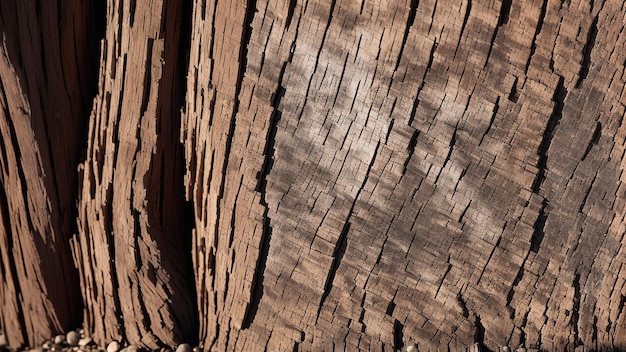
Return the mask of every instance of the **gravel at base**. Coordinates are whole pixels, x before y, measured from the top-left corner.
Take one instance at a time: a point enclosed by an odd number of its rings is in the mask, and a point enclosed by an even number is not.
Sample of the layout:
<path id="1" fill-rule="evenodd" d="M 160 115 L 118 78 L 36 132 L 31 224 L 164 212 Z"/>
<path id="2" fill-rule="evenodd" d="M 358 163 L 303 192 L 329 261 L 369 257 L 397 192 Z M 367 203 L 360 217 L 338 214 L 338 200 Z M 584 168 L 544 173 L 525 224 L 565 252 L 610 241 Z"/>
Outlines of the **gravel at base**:
<path id="1" fill-rule="evenodd" d="M 117 341 L 111 341 L 104 347 L 96 345 L 94 341 L 82 330 L 71 331 L 64 335 L 58 335 L 45 342 L 40 346 L 32 348 L 21 349 L 17 351 L 32 352 L 141 352 L 150 351 L 133 345 L 124 346 Z M 203 351 L 198 347 L 193 347 L 189 344 L 183 343 L 176 348 L 176 352 L 198 352 Z M 8 347 L 6 337 L 0 333 L 0 352 L 18 352 Z M 174 350 L 167 348 L 161 348 L 158 352 L 174 352 Z"/>
<path id="2" fill-rule="evenodd" d="M 90 337 L 87 337 L 83 329 L 76 331 L 71 331 L 64 335 L 58 335 L 45 342 L 42 346 L 29 349 L 24 349 L 19 351 L 34 352 L 64 352 L 68 351 L 75 352 L 128 352 L 149 351 L 133 345 L 128 346 L 124 346 L 117 341 L 111 341 L 104 347 L 96 345 Z M 537 348 L 520 346 L 516 348 L 512 348 L 504 346 L 495 352 L 539 352 L 544 350 Z M 184 343 L 176 347 L 175 352 L 199 352 L 203 350 L 199 347 L 192 347 L 190 344 Z M 0 333 L 0 352 L 17 352 L 7 347 L 6 337 Z M 404 352 L 420 352 L 419 345 L 410 341 L 402 350 Z M 575 348 L 574 352 L 590 352 L 594 350 L 581 346 Z M 468 352 L 478 352 L 482 351 L 477 342 L 473 347 L 468 348 Z M 161 348 L 158 352 L 174 352 L 171 348 Z"/>

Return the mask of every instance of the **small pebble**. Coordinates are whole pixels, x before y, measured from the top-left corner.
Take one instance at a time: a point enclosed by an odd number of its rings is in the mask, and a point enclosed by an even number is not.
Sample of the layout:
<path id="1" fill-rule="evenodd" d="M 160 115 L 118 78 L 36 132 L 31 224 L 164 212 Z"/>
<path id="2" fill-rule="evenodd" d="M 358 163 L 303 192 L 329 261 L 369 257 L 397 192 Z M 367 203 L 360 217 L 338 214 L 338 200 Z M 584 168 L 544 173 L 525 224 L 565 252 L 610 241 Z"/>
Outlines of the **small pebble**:
<path id="1" fill-rule="evenodd" d="M 524 347 L 520 347 L 516 349 L 516 352 L 526 352 L 526 349 Z"/>
<path id="2" fill-rule="evenodd" d="M 176 352 L 192 352 L 192 348 L 190 344 L 184 343 L 182 344 L 181 344 L 177 347 Z"/>
<path id="3" fill-rule="evenodd" d="M 194 352 L 203 352 L 202 348 L 198 347 L 195 347 L 191 350 Z"/>
<path id="4" fill-rule="evenodd" d="M 509 352 L 512 350 L 507 346 L 503 346 L 502 348 L 501 346 L 501 351 L 504 352 Z"/>
<path id="5" fill-rule="evenodd" d="M 127 347 L 122 349 L 121 352 L 138 352 L 138 350 L 137 346 L 131 344 Z"/>
<path id="6" fill-rule="evenodd" d="M 66 337 L 66 341 L 68 345 L 73 346 L 77 346 L 78 343 L 80 339 L 80 335 L 78 332 L 74 331 L 71 331 L 67 333 Z"/>
<path id="7" fill-rule="evenodd" d="M 43 343 L 42 348 L 45 349 L 50 349 L 52 345 L 51 344 L 51 343 L 46 341 L 46 342 Z"/>
<path id="8" fill-rule="evenodd" d="M 120 347 L 120 346 L 119 342 L 115 341 L 111 341 L 113 342 L 109 343 L 106 349 L 106 352 L 115 352 L 119 351 Z"/>
<path id="9" fill-rule="evenodd" d="M 66 336 L 64 335 L 58 335 L 54 337 L 53 342 L 53 343 L 58 345 L 63 343 L 65 340 Z"/>
<path id="10" fill-rule="evenodd" d="M 83 337 L 85 338 L 81 338 L 78 343 L 78 346 L 83 347 L 84 347 L 93 343 L 93 340 L 89 337 Z"/>

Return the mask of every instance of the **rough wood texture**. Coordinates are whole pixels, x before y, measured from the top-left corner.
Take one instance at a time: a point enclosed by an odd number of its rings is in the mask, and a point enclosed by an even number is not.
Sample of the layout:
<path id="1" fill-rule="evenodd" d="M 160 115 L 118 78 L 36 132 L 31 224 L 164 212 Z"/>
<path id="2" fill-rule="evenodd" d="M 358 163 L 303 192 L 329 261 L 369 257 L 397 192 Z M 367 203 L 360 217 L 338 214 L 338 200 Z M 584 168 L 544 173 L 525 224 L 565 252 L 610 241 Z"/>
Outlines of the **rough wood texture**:
<path id="1" fill-rule="evenodd" d="M 80 281 L 84 306 L 83 325 L 99 344 L 115 339 L 153 349 L 196 340 L 205 350 L 394 350 L 417 344 L 421 350 L 463 350 L 475 344 L 493 352 L 506 345 L 570 351 L 581 345 L 598 350 L 626 349 L 626 238 L 626 126 L 626 6 L 619 0 L 456 1 L 234 0 L 154 1 L 109 0 L 101 16 L 106 16 L 106 38 L 100 43 L 99 76 L 89 79 L 88 37 L 88 2 L 2 2 L 0 64 L 0 330 L 7 332 L 12 346 L 30 345 L 79 323 L 71 297 Z M 69 242 L 80 280 L 70 268 Z M 90 83 L 98 90 L 92 108 Z M 81 124 L 88 120 L 87 132 L 81 137 Z"/>
<path id="2" fill-rule="evenodd" d="M 247 1 L 196 1 L 194 7 L 186 108 L 182 130 L 187 162 L 187 197 L 195 204 L 194 259 L 200 316 L 200 342 L 213 350 L 270 350 L 391 349 L 419 342 L 420 348 L 462 349 L 476 342 L 494 351 L 507 344 L 571 350 L 581 344 L 597 348 L 626 348 L 624 251 L 624 186 L 622 182 L 625 131 L 622 126 L 626 102 L 624 65 L 625 9 L 620 1 L 586 2 L 573 1 L 491 2 L 469 0 L 462 2 Z"/>
<path id="3" fill-rule="evenodd" d="M 96 48 L 87 41 L 96 37 L 97 22 L 93 21 L 93 4 L 83 1 L 65 1 L 61 4 L 56 1 L 3 1 L 0 5 L 0 189 L 0 329 L 6 333 L 9 343 L 15 347 L 39 343 L 53 335 L 79 326 L 81 308 L 78 275 L 73 263 L 68 241 L 75 228 L 77 183 L 76 171 L 84 138 L 82 134 L 85 112 L 89 109 L 94 89 L 89 86 L 96 65 L 92 57 Z"/>
<path id="4" fill-rule="evenodd" d="M 178 141 L 182 95 L 179 82 L 179 44 L 182 10 L 180 1 L 108 1 L 107 6 L 107 23 L 106 36 L 102 44 L 98 95 L 90 118 L 86 161 L 81 167 L 82 188 L 79 198 L 78 234 L 74 242 L 76 261 L 79 265 L 85 310 L 85 326 L 99 343 L 104 343 L 113 339 L 141 345 L 151 349 L 195 340 L 195 314 L 188 225 L 184 223 L 183 211 L 184 203 L 182 147 Z"/>

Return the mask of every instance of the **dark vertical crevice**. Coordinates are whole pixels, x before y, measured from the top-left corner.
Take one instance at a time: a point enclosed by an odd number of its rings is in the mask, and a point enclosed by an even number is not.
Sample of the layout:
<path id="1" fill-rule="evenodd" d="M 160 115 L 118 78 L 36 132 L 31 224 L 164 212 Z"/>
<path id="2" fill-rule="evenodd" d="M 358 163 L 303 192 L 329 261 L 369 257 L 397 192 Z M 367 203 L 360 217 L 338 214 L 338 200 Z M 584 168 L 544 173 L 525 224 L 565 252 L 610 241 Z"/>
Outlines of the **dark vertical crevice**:
<path id="1" fill-rule="evenodd" d="M 5 144 L 4 140 L 0 140 L 0 168 L 1 166 L 0 172 L 5 174 L 6 175 L 10 174 L 9 173 L 8 158 L 7 150 L 7 146 Z M 3 90 L 2 83 L 0 80 L 0 92 Z M 6 109 L 2 112 L 6 113 Z M 7 218 L 8 221 L 11 218 Z M 9 115 L 4 115 L 7 116 Z"/>
<path id="2" fill-rule="evenodd" d="M 515 315 L 516 309 L 513 307 L 511 305 L 512 300 L 515 292 L 514 289 L 518 285 L 522 278 L 525 272 L 524 267 L 525 262 L 527 258 L 528 254 L 527 254 L 519 269 L 513 282 L 507 294 L 506 301 L 506 306 L 509 311 L 509 318 L 512 319 L 516 316 Z"/>
<path id="3" fill-rule="evenodd" d="M 451 159 L 452 153 L 457 140 L 457 135 L 456 126 L 450 141 L 449 146 L 448 152 L 442 165 L 441 170 L 445 169 L 448 163 Z M 437 176 L 433 184 L 437 184 L 440 176 L 441 176 L 442 172 L 443 171 L 440 171 Z"/>
<path id="4" fill-rule="evenodd" d="M 464 227 L 465 224 L 464 219 L 472 203 L 472 201 L 470 200 L 463 211 L 459 217 L 458 222 L 459 223 Z M 463 169 L 463 170 L 459 179 L 459 181 L 464 176 L 466 175 L 467 169 Z M 455 188 L 455 193 L 456 191 L 456 186 Z"/>
<path id="5" fill-rule="evenodd" d="M 266 195 L 267 191 L 267 178 L 273 166 L 274 160 L 276 136 L 278 129 L 278 124 L 282 116 L 282 112 L 280 109 L 281 102 L 287 90 L 283 87 L 283 79 L 287 66 L 293 59 L 294 50 L 290 50 L 290 54 L 286 62 L 283 63 L 278 78 L 278 86 L 272 95 L 270 103 L 272 109 L 263 152 L 264 158 L 259 174 L 257 176 L 257 184 L 254 190 L 260 193 L 260 203 L 264 207 L 263 222 L 263 228 L 261 238 L 260 248 L 255 269 L 251 292 L 251 300 L 243 319 L 242 328 L 249 328 L 256 315 L 260 301 L 264 293 L 264 284 L 265 272 L 272 232 L 271 220 L 268 215 L 269 211 L 269 206 Z"/>
<path id="6" fill-rule="evenodd" d="M 93 109 L 92 102 L 98 93 L 99 77 L 99 61 L 101 54 L 101 42 L 104 38 L 107 24 L 106 13 L 107 5 L 105 0 L 87 1 L 85 7 L 83 14 L 87 16 L 86 20 L 87 26 L 86 39 L 87 47 L 85 55 L 88 59 L 83 59 L 87 66 L 85 70 L 87 74 L 79 76 L 84 78 L 84 86 L 80 86 L 85 91 L 83 108 L 81 112 L 81 122 L 79 130 L 80 134 L 84 138 L 79 138 L 81 144 L 77 151 L 77 160 L 82 163 L 87 150 L 89 122 L 89 118 Z"/>
<path id="7" fill-rule="evenodd" d="M 543 0 L 543 5 L 542 5 L 535 32 L 533 36 L 533 40 L 532 41 L 530 54 L 527 60 L 525 67 L 524 73 L 526 74 L 528 73 L 528 69 L 530 65 L 531 60 L 536 50 L 536 45 L 537 47 L 536 41 L 538 36 L 541 31 L 546 14 L 548 0 Z"/>
<path id="8" fill-rule="evenodd" d="M 590 68 L 591 62 L 591 53 L 594 47 L 597 35 L 598 30 L 597 26 L 598 20 L 598 14 L 594 18 L 589 30 L 588 33 L 586 42 L 583 48 L 583 55 L 577 81 L 574 88 L 579 88 L 583 81 L 587 76 Z"/>
<path id="9" fill-rule="evenodd" d="M 129 19 L 130 27 L 133 27 L 134 23 L 135 14 L 136 10 L 136 1 L 138 0 L 129 0 Z"/>
<path id="10" fill-rule="evenodd" d="M 585 206 L 587 203 L 590 194 L 596 181 L 598 176 L 598 172 L 596 172 L 585 192 L 585 194 L 580 204 L 579 209 L 579 213 L 584 214 L 585 214 L 583 211 Z M 574 248 L 575 249 L 577 248 L 577 244 Z"/>
<path id="11" fill-rule="evenodd" d="M 623 321 L 623 314 L 625 313 L 624 308 L 626 301 L 626 296 L 620 293 L 620 300 L 617 311 L 618 312 L 617 316 L 615 320 L 615 323 L 617 326 L 619 321 Z M 594 314 L 593 328 L 594 328 L 592 337 L 592 341 L 595 343 L 595 347 L 597 351 L 597 318 Z M 613 348 L 617 347 L 615 343 L 615 339 L 617 336 L 611 337 Z M 611 328 L 610 320 L 606 331 L 609 332 Z M 616 331 L 616 328 L 613 328 L 613 331 Z"/>
<path id="12" fill-rule="evenodd" d="M 393 316 L 393 313 L 395 309 L 396 305 L 394 301 L 392 300 L 391 299 L 387 307 L 386 311 L 386 315 L 391 316 Z"/>
<path id="13" fill-rule="evenodd" d="M 515 77 L 514 81 L 512 85 L 511 90 L 509 93 L 508 100 L 515 103 L 517 102 L 519 98 L 519 94 L 517 88 L 518 81 L 518 77 Z"/>
<path id="14" fill-rule="evenodd" d="M 597 145 L 601 137 L 602 125 L 600 122 L 596 122 L 596 126 L 591 138 L 590 142 L 589 142 L 581 160 L 585 160 L 594 145 Z"/>
<path id="15" fill-rule="evenodd" d="M 415 149 L 420 132 L 420 131 L 416 129 L 413 133 L 408 145 L 407 150 L 408 154 L 403 164 L 403 170 L 402 174 L 405 175 L 410 161 L 413 155 L 414 155 Z"/>
<path id="16" fill-rule="evenodd" d="M 155 155 L 151 159 L 149 169 L 150 180 L 143 183 L 160 187 L 159 197 L 149 198 L 147 202 L 159 202 L 156 207 L 147 206 L 148 223 L 155 229 L 149 231 L 156 241 L 161 255 L 161 269 L 171 274 L 170 280 L 160 284 L 170 299 L 168 303 L 174 324 L 171 328 L 176 342 L 198 343 L 199 313 L 192 256 L 193 240 L 192 232 L 195 225 L 194 204 L 185 197 L 184 175 L 186 171 L 183 147 L 180 141 L 183 111 L 185 104 L 191 40 L 192 16 L 192 0 L 181 0 L 176 2 L 164 1 L 161 17 L 161 26 L 157 38 L 165 39 L 162 55 L 162 73 L 160 82 L 152 82 L 154 78 L 145 81 L 146 85 L 158 84 L 158 93 L 156 131 L 158 137 Z M 145 310 L 144 315 L 146 331 L 151 331 L 150 315 Z M 159 346 L 165 343 L 158 338 L 159 334 L 152 334 Z M 154 269 L 149 259 L 146 264 L 148 272 Z M 150 61 L 146 63 L 146 71 L 151 71 Z M 148 49 L 151 50 L 150 43 L 154 40 L 150 39 Z"/>
<path id="17" fill-rule="evenodd" d="M 575 348 L 579 343 L 579 328 L 578 328 L 580 313 L 579 314 L 580 308 L 581 299 L 580 284 L 580 274 L 576 273 L 573 283 L 574 293 L 573 302 L 573 306 L 571 314 L 571 318 L 570 322 L 573 332 L 573 343 Z"/>
<path id="18" fill-rule="evenodd" d="M 530 247 L 530 251 L 535 252 L 533 253 L 538 253 L 539 249 L 544 237 L 545 233 L 545 226 L 547 218 L 546 208 L 549 202 L 545 199 L 542 201 L 542 205 L 539 211 L 538 217 L 533 225 L 534 230 L 530 240 L 531 244 Z"/>
<path id="19" fill-rule="evenodd" d="M 325 283 L 316 317 L 316 321 L 319 319 L 320 313 L 329 294 L 337 271 L 340 265 L 347 248 L 347 237 L 351 225 L 350 220 L 353 214 L 358 199 L 368 180 L 380 147 L 381 143 L 380 140 L 377 144 L 367 169 L 364 179 L 357 192 L 350 208 L 345 222 L 341 232 L 333 249 L 332 257 L 333 257 Z"/>
<path id="20" fill-rule="evenodd" d="M 247 0 L 242 35 L 242 39 L 239 54 L 239 67 L 236 85 L 235 104 L 234 114 L 238 113 L 239 99 L 239 95 L 247 67 L 247 58 L 248 48 L 252 34 L 253 29 L 252 27 L 252 23 L 254 19 L 254 14 L 257 12 L 256 7 L 256 0 Z"/>
<path id="21" fill-rule="evenodd" d="M 464 35 L 464 31 L 468 22 L 470 14 L 472 7 L 472 1 L 470 0 L 466 0 L 467 2 L 465 14 L 463 19 L 463 23 L 462 23 L 458 41 L 457 44 L 453 57 L 456 58 L 457 53 Z"/>
<path id="22" fill-rule="evenodd" d="M 456 298 L 459 305 L 462 311 L 462 316 L 465 318 L 469 318 L 469 311 L 467 307 L 467 305 L 461 293 L 462 292 L 459 292 Z"/>
<path id="23" fill-rule="evenodd" d="M 389 124 L 385 137 L 385 144 L 388 144 L 390 134 L 393 129 L 393 127 L 395 123 L 395 119 L 392 118 Z M 345 142 L 345 138 L 344 140 L 340 149 L 343 149 Z M 396 101 L 394 98 L 394 102 L 393 104 L 395 108 L 395 106 Z M 392 113 L 393 111 L 393 106 L 392 108 Z"/>
<path id="24" fill-rule="evenodd" d="M 269 207 L 266 197 L 267 177 L 273 166 L 275 149 L 274 147 L 277 130 L 277 126 L 282 114 L 278 109 L 281 100 L 284 93 L 284 88 L 279 85 L 278 89 L 274 96 L 272 105 L 274 110 L 270 118 L 270 125 L 264 149 L 265 158 L 259 175 L 258 175 L 256 191 L 260 192 L 260 203 L 264 206 L 263 221 L 263 226 L 259 253 L 257 259 L 251 292 L 251 302 L 244 316 L 242 328 L 249 328 L 256 315 L 260 301 L 264 293 L 264 281 L 266 265 L 269 254 L 269 248 L 272 232 L 271 220 L 268 215 L 269 211 Z M 281 73 L 281 81 L 284 70 L 285 64 Z"/>
<path id="25" fill-rule="evenodd" d="M 512 0 L 502 0 L 501 5 L 500 11 L 498 19 L 497 26 L 500 27 L 503 25 L 508 23 L 509 19 L 512 2 Z"/>
<path id="26" fill-rule="evenodd" d="M 150 96 L 151 85 L 152 77 L 152 69 L 151 67 L 152 63 L 152 59 L 154 39 L 148 38 L 147 42 L 146 55 L 146 60 L 145 58 L 146 65 L 146 69 L 144 70 L 143 89 L 142 99 L 140 111 L 140 116 L 143 116 L 145 114 Z"/>
<path id="27" fill-rule="evenodd" d="M 485 62 L 483 68 L 486 67 L 493 49 L 496 39 L 500 29 L 503 25 L 508 23 L 509 19 L 512 0 L 502 0 L 497 24 L 495 28 L 491 39 L 489 48 Z"/>
<path id="28" fill-rule="evenodd" d="M 494 105 L 494 106 L 490 120 L 487 126 L 487 128 L 483 134 L 478 144 L 482 146 L 484 139 L 491 130 L 491 128 L 492 128 L 500 106 L 499 107 L 500 96 L 498 96 Z"/>
<path id="29" fill-rule="evenodd" d="M 394 351 L 401 351 L 404 346 L 404 341 L 403 343 L 404 338 L 403 333 L 404 326 L 399 320 L 396 319 L 394 320 L 393 329 Z"/>
<path id="30" fill-rule="evenodd" d="M 359 316 L 358 321 L 360 324 L 364 324 L 361 327 L 361 332 L 364 332 L 366 326 L 365 325 L 363 321 L 364 316 L 365 312 L 364 305 L 365 305 L 365 301 L 367 294 L 367 292 L 364 292 L 361 299 L 360 304 L 360 312 Z"/>
<path id="31" fill-rule="evenodd" d="M 434 4 L 433 9 L 430 16 L 430 22 L 428 30 L 429 35 L 430 34 L 434 20 L 437 9 L 437 4 L 438 6 L 439 1 L 435 1 Z"/>
<path id="32" fill-rule="evenodd" d="M 480 316 L 475 314 L 475 335 L 474 337 L 475 341 L 478 345 L 478 347 L 480 351 L 489 352 L 493 352 L 491 349 L 487 348 L 484 344 L 485 333 L 485 329 L 483 325 L 482 324 Z"/>
<path id="33" fill-rule="evenodd" d="M 251 300 L 250 304 L 246 310 L 243 320 L 242 329 L 246 329 L 250 327 L 256 316 L 261 299 L 264 293 L 264 282 L 265 272 L 269 250 L 270 241 L 272 236 L 272 228 L 270 223 L 270 219 L 267 215 L 269 209 L 266 207 L 264 214 L 264 218 L 261 241 L 252 285 L 251 294 Z"/>
<path id="34" fill-rule="evenodd" d="M 565 97 L 567 96 L 567 90 L 564 86 L 564 78 L 561 76 L 558 83 L 552 100 L 555 102 L 553 111 L 548 120 L 546 128 L 544 131 L 542 139 L 538 148 L 539 161 L 537 166 L 538 172 L 532 186 L 532 192 L 539 194 L 541 184 L 545 181 L 548 156 L 548 151 L 555 133 L 555 129 L 561 120 Z"/>
<path id="35" fill-rule="evenodd" d="M 114 304 L 114 312 L 121 312 L 121 304 L 119 294 L 119 282 L 115 263 L 116 255 L 115 257 L 116 251 L 113 227 L 112 225 L 113 217 L 113 190 L 112 183 L 106 186 L 106 200 L 105 204 L 109 205 L 105 209 L 105 216 L 102 222 L 105 228 L 105 235 L 107 239 L 109 257 L 111 260 L 109 263 L 109 269 L 112 288 L 112 296 Z M 119 328 L 117 332 L 108 332 L 109 336 L 113 336 L 117 333 L 121 334 L 121 339 L 125 340 L 125 326 L 123 316 L 119 315 L 116 315 L 118 326 Z M 101 317 L 91 316 L 92 320 L 101 319 Z M 92 313 L 96 312 L 90 311 Z"/>
<path id="36" fill-rule="evenodd" d="M 498 32 L 498 31 L 500 27 L 496 27 L 492 35 L 492 37 L 490 41 L 489 47 L 484 64 L 483 65 L 483 69 L 485 69 L 486 68 L 490 58 L 492 51 L 494 47 Z"/>
<path id="37" fill-rule="evenodd" d="M 594 314 L 593 322 L 592 327 L 592 333 L 591 340 L 594 345 L 594 349 L 597 351 L 599 350 L 598 341 L 598 329 L 597 331 L 598 323 L 598 319 L 596 315 Z"/>
<path id="38" fill-rule="evenodd" d="M 341 84 L 343 80 L 346 69 L 349 56 L 348 54 L 345 54 L 345 58 L 341 73 L 339 79 L 337 87 L 333 101 L 333 107 L 336 107 L 337 99 L 340 93 L 345 91 L 341 89 Z"/>
<path id="39" fill-rule="evenodd" d="M 121 33 L 123 33 L 124 21 L 124 1 L 126 0 L 119 0 L 119 4 L 117 5 L 117 9 L 119 18 L 117 22 L 117 34 L 118 32 L 121 36 Z M 116 47 L 117 51 L 116 56 L 119 57 L 122 55 L 122 47 L 121 43 L 117 42 L 113 43 Z M 113 75 L 114 76 L 110 78 L 114 78 L 115 74 L 116 73 L 112 73 Z M 111 26 L 113 26 L 113 23 L 111 22 Z M 115 67 L 115 65 L 112 66 Z M 109 19 L 108 17 L 107 20 Z"/>
<path id="40" fill-rule="evenodd" d="M 394 68 L 394 73 L 398 69 L 400 62 L 402 58 L 403 52 L 407 42 L 409 32 L 414 23 L 417 9 L 419 5 L 419 0 L 411 0 L 410 5 L 409 11 L 405 28 L 397 60 L 396 59 L 396 64 Z"/>
<path id="41" fill-rule="evenodd" d="M 213 5 L 211 22 L 211 28 L 210 35 L 208 39 L 209 43 L 205 44 L 209 47 L 208 57 L 212 59 L 214 58 L 214 47 L 215 37 L 216 30 L 215 25 L 217 17 L 217 7 L 218 1 L 213 1 Z M 209 73 L 209 81 L 208 83 L 209 89 L 213 87 L 213 74 L 215 65 L 211 65 Z M 206 7 L 206 1 L 208 0 L 203 0 L 203 14 L 202 19 L 205 20 Z M 212 121 L 214 109 L 211 109 L 210 119 L 209 122 L 209 126 L 212 126 Z M 215 99 L 213 95 L 211 105 L 213 108 Z M 200 59 L 198 56 L 198 61 Z"/>
<path id="42" fill-rule="evenodd" d="M 113 181 L 115 177 L 114 172 L 112 178 L 109 184 L 102 184 L 98 186 L 106 188 L 106 201 L 102 202 L 104 209 L 106 215 L 102 221 L 104 225 L 107 238 L 108 252 L 111 259 L 109 269 L 111 277 L 113 301 L 114 303 L 114 312 L 119 312 L 120 315 L 116 315 L 119 335 L 122 341 L 126 339 L 126 330 L 123 316 L 121 316 L 121 304 L 119 292 L 119 279 L 115 263 L 116 257 L 115 235 L 113 227 L 114 216 L 113 207 L 113 191 Z M 110 119 L 114 121 L 110 129 L 112 129 L 112 137 L 111 141 L 113 145 L 113 159 L 109 167 L 115 168 L 118 159 L 119 149 L 114 146 L 119 144 L 119 121 L 121 121 L 122 109 L 119 108 L 115 117 Z M 127 62 L 127 58 L 125 54 L 124 56 L 118 57 L 122 62 L 121 81 L 121 87 L 120 91 L 124 92 Z M 109 125 L 108 118 L 104 116 L 99 116 Z M 116 62 L 112 62 L 112 66 L 116 67 Z M 94 317 L 92 319 L 99 319 L 100 317 Z M 109 336 L 115 336 L 111 332 Z M 92 142 L 96 145 L 96 140 Z"/>
<path id="43" fill-rule="evenodd" d="M 192 4 L 192 0 L 182 0 L 182 13 L 179 33 L 180 33 L 178 45 L 178 66 L 177 79 L 180 83 L 180 88 L 181 108 L 184 109 L 187 95 L 187 77 L 189 65 L 191 42 L 192 18 L 193 13 Z M 182 227 L 185 234 L 185 248 L 187 253 L 191 253 L 192 244 L 191 231 L 195 227 L 193 202 L 185 200 L 184 205 Z M 185 173 L 185 164 L 184 155 L 181 155 L 181 161 L 178 172 L 183 176 Z M 190 255 L 187 267 L 193 273 L 193 268 Z M 190 288 L 195 294 L 195 286 L 193 282 L 190 282 Z M 182 113 L 178 118 L 182 120 Z M 181 124 L 179 122 L 179 132 L 181 128 Z M 185 186 L 183 183 L 182 187 L 184 190 Z M 181 178 L 184 182 L 184 176 Z"/>
<path id="44" fill-rule="evenodd" d="M 289 0 L 289 3 L 287 15 L 285 27 L 287 29 L 289 28 L 291 23 L 297 2 L 297 0 Z"/>
<path id="45" fill-rule="evenodd" d="M 435 40 L 432 46 L 429 56 L 429 60 L 424 70 L 424 73 L 421 79 L 421 82 L 415 97 L 412 107 L 408 122 L 408 126 L 412 126 L 416 116 L 418 106 L 420 102 L 419 97 L 420 93 L 423 89 L 425 82 L 426 75 L 431 68 L 434 60 L 434 54 L 437 48 L 438 44 Z"/>
<path id="46" fill-rule="evenodd" d="M 325 301 L 330 293 L 331 288 L 338 269 L 342 260 L 344 255 L 347 248 L 347 236 L 351 226 L 351 222 L 345 222 L 336 244 L 333 250 L 332 256 L 333 258 L 325 283 L 318 310 L 317 317 L 319 317 L 320 313 Z"/>
<path id="47" fill-rule="evenodd" d="M 446 269 L 444 273 L 437 283 L 437 289 L 435 293 L 435 297 L 437 297 L 439 292 L 444 284 L 445 279 L 450 272 L 452 268 L 452 264 L 450 262 L 450 255 L 446 255 Z M 459 294 L 457 298 L 461 297 L 459 292 Z"/>

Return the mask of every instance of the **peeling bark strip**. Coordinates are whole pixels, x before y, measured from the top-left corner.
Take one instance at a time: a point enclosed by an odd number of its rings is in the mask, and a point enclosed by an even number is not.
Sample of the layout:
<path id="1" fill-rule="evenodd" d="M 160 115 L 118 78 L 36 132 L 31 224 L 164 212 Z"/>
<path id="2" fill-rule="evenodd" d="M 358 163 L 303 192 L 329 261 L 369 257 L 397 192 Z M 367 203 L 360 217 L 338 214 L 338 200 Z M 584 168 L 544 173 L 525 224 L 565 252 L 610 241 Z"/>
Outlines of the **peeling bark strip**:
<path id="1" fill-rule="evenodd" d="M 621 21 L 626 15 L 619 1 L 521 4 L 509 1 L 488 3 L 474 0 L 451 4 L 423 1 L 372 2 L 322 1 L 260 1 L 253 2 L 195 1 L 185 110 L 181 138 L 185 146 L 187 199 L 195 205 L 194 264 L 200 314 L 200 343 L 212 350 L 361 349 L 391 349 L 419 342 L 419 348 L 460 350 L 478 343 L 483 349 L 539 345 L 543 348 L 572 350 L 579 345 L 626 349 L 623 282 L 624 200 L 621 183 L 625 109 L 623 64 L 626 35 Z"/>
<path id="2" fill-rule="evenodd" d="M 80 271 L 85 305 L 85 326 L 100 343 L 114 339 L 141 345 L 152 349 L 195 340 L 196 317 L 189 254 L 187 226 L 184 222 L 182 176 L 182 147 L 178 142 L 181 95 L 179 72 L 180 59 L 178 46 L 182 15 L 179 1 L 160 2 L 109 1 L 107 7 L 107 28 L 100 61 L 99 92 L 90 119 L 86 162 L 82 166 L 82 192 L 79 198 L 78 236 L 74 241 L 74 252 Z"/>
<path id="3" fill-rule="evenodd" d="M 93 3 L 78 1 L 64 1 L 62 5 L 56 1 L 9 1 L 0 3 L 0 173 L 0 331 L 5 333 L 11 346 L 17 347 L 38 344 L 53 335 L 79 326 L 81 309 L 78 276 L 73 264 L 68 239 L 75 231 L 77 181 L 76 168 L 84 140 L 82 134 L 90 102 L 93 97 L 96 47 L 90 43 L 97 37 L 97 22 L 92 21 Z"/>

